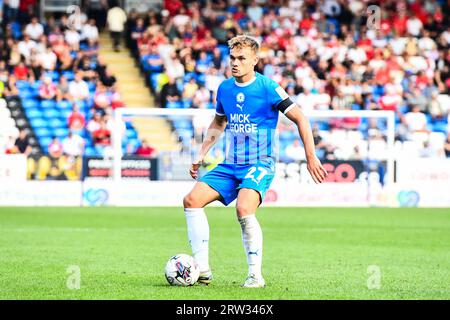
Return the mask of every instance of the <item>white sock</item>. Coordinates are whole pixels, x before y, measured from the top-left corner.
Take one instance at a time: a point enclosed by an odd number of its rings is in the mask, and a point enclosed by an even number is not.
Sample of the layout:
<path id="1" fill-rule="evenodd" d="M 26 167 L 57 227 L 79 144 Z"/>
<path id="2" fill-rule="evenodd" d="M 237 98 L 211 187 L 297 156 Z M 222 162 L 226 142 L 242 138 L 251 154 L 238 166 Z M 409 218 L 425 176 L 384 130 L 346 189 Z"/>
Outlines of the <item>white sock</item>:
<path id="1" fill-rule="evenodd" d="M 263 242 L 263 237 L 261 228 L 255 214 L 243 217 L 239 217 L 238 219 L 241 226 L 243 243 L 247 258 L 249 269 L 248 276 L 253 275 L 256 277 L 262 277 L 262 271 L 261 273 L 262 264 Z"/>
<path id="2" fill-rule="evenodd" d="M 185 212 L 187 223 L 188 236 L 194 259 L 196 260 L 199 266 L 201 272 L 206 271 L 210 269 L 209 264 L 209 249 L 208 245 L 209 243 L 209 226 L 207 218 L 203 208 L 185 208 L 184 210 Z"/>

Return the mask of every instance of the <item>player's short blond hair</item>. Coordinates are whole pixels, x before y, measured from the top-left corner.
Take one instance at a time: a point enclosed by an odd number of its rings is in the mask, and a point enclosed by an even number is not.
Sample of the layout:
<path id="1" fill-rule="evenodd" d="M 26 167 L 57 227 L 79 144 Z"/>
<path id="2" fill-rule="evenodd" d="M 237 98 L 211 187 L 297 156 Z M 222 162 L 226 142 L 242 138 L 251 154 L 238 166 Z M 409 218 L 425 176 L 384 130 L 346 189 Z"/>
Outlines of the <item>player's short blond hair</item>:
<path id="1" fill-rule="evenodd" d="M 230 50 L 236 48 L 242 48 L 249 47 L 256 54 L 257 54 L 260 48 L 259 42 L 253 37 L 246 35 L 239 35 L 234 37 L 228 41 L 228 45 Z"/>

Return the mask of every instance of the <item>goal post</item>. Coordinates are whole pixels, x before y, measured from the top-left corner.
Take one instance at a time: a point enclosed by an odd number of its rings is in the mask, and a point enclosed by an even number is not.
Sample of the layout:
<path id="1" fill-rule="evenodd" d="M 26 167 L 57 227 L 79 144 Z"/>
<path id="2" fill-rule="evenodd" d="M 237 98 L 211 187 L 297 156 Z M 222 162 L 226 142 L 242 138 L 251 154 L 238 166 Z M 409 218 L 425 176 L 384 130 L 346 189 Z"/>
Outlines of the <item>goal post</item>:
<path id="1" fill-rule="evenodd" d="M 185 118 L 191 122 L 194 116 L 206 117 L 212 119 L 215 113 L 215 109 L 172 109 L 150 108 L 120 108 L 115 110 L 114 117 L 114 129 L 112 134 L 113 140 L 113 183 L 117 190 L 122 181 L 122 146 L 123 138 L 122 136 L 124 121 L 136 118 L 163 118 L 169 121 L 174 118 Z M 371 119 L 382 120 L 385 125 L 383 132 L 383 138 L 385 141 L 385 150 L 383 150 L 383 158 L 381 159 L 386 165 L 386 169 L 383 177 L 384 186 L 391 186 L 394 182 L 394 168 L 395 154 L 394 150 L 395 136 L 395 113 L 391 111 L 359 110 L 328 110 L 318 111 L 304 112 L 311 123 L 326 122 L 332 119 L 358 118 L 360 122 L 364 119 Z M 331 130 L 328 135 L 332 136 L 334 134 Z M 280 118 L 285 116 L 280 114 Z M 354 130 L 359 132 L 359 129 Z M 368 185 L 371 182 L 367 181 Z"/>

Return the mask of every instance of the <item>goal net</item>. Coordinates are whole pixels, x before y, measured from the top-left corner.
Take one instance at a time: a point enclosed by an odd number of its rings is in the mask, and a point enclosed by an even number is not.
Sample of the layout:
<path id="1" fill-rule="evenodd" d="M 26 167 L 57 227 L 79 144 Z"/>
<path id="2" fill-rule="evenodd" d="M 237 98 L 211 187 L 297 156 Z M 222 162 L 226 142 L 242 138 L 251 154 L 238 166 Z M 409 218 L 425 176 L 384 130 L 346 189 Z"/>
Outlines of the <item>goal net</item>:
<path id="1" fill-rule="evenodd" d="M 353 111 L 315 111 L 306 113 L 312 127 L 317 156 L 329 173 L 324 184 L 315 185 L 307 170 L 307 165 L 303 145 L 296 126 L 281 113 L 275 137 L 276 141 L 276 176 L 263 204 L 294 206 L 355 206 L 376 205 L 381 189 L 394 183 L 394 158 L 395 114 L 389 111 Z M 192 109 L 122 108 L 115 111 L 115 129 L 113 133 L 113 179 L 115 190 L 123 190 L 123 184 L 131 179 L 124 174 L 124 154 L 128 152 L 127 137 L 123 135 L 123 127 L 138 121 L 141 123 L 140 141 L 144 140 L 158 152 L 153 156 L 157 160 L 149 183 L 166 183 L 160 185 L 173 186 L 173 190 L 177 190 L 177 183 L 188 183 L 193 187 L 193 181 L 188 174 L 190 165 L 198 153 L 207 129 L 214 116 L 214 109 Z M 228 145 L 224 134 L 210 151 L 199 171 L 201 176 L 224 160 Z M 180 197 L 184 195 L 172 195 Z"/>

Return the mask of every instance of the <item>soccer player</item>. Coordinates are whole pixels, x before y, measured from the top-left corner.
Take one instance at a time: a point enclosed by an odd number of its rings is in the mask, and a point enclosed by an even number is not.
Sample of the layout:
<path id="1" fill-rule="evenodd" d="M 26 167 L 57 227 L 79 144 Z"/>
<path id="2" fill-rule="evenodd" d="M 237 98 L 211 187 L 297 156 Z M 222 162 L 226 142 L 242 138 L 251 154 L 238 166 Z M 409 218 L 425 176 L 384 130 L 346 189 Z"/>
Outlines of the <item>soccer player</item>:
<path id="1" fill-rule="evenodd" d="M 236 211 L 238 220 L 241 226 L 243 243 L 248 262 L 248 276 L 242 286 L 252 288 L 265 287 L 265 282 L 261 273 L 262 262 L 263 234 L 255 214 L 265 195 L 274 177 L 276 152 L 275 132 L 278 120 L 278 113 L 282 112 L 297 125 L 300 136 L 304 144 L 307 161 L 307 167 L 314 181 L 320 184 L 325 178 L 327 173 L 316 156 L 312 133 L 309 122 L 300 109 L 289 97 L 285 90 L 274 81 L 254 71 L 254 67 L 258 62 L 259 43 L 252 36 L 240 35 L 229 40 L 230 56 L 230 64 L 233 77 L 223 81 L 218 88 L 217 97 L 216 114 L 208 129 L 198 156 L 191 165 L 190 176 L 197 180 L 199 167 L 207 153 L 225 130 L 226 153 L 224 161 L 197 181 L 192 191 L 183 198 L 185 215 L 187 220 L 188 237 L 194 257 L 199 265 L 201 273 L 198 282 L 208 285 L 212 279 L 212 273 L 209 264 L 208 248 L 209 236 L 209 225 L 203 207 L 214 201 L 218 200 L 227 205 L 237 198 Z"/>

